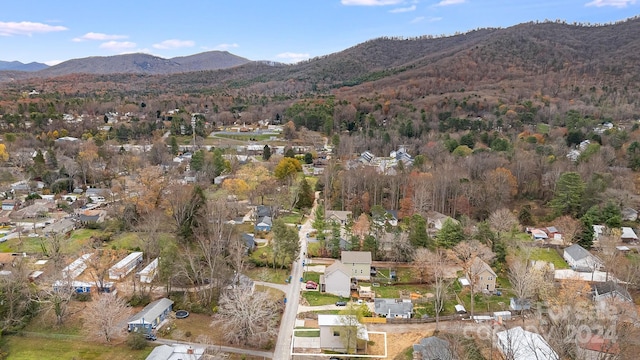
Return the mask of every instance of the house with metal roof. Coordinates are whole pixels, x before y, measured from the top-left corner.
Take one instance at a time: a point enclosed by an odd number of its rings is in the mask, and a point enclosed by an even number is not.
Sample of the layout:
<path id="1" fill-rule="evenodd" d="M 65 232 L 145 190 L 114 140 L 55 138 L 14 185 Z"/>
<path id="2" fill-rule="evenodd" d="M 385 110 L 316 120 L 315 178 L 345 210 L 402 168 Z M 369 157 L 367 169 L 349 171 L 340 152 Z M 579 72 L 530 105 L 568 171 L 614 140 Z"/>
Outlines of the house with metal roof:
<path id="1" fill-rule="evenodd" d="M 599 269 L 603 266 L 602 262 L 599 258 L 592 254 L 581 246 L 577 244 L 571 246 L 564 249 L 563 257 L 567 262 L 572 269 L 576 271 L 587 272 L 592 272 Z"/>
<path id="2" fill-rule="evenodd" d="M 388 298 L 375 298 L 374 301 L 374 311 L 376 315 L 389 318 L 411 318 L 413 314 L 413 303 L 409 300 L 396 299 Z"/>
<path id="3" fill-rule="evenodd" d="M 137 331 L 145 333 L 150 331 L 158 326 L 171 313 L 174 302 L 167 298 L 162 298 L 149 304 L 138 313 L 132 316 L 128 321 L 128 331 Z"/>
<path id="4" fill-rule="evenodd" d="M 544 359 L 547 360 L 560 360 L 558 354 L 553 350 L 542 336 L 536 333 L 525 330 L 520 326 L 503 331 L 497 333 L 498 347 L 506 359 L 519 360 Z"/>

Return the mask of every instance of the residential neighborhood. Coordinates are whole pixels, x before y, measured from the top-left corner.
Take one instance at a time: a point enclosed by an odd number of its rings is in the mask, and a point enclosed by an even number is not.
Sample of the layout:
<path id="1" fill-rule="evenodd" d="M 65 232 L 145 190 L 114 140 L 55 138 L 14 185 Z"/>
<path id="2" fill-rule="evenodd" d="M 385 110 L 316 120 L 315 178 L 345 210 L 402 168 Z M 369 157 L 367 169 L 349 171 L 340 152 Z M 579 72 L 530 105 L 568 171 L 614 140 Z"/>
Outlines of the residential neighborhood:
<path id="1" fill-rule="evenodd" d="M 336 360 L 361 359 L 424 360 L 635 359 L 640 352 L 640 118 L 636 58 L 640 19 L 634 18 L 610 24 L 576 24 L 545 20 L 504 28 L 477 29 L 463 34 L 371 39 L 344 51 L 291 64 L 248 60 L 220 50 L 169 59 L 138 53 L 81 59 L 32 71 L 0 69 L 0 359 L 121 359 Z M 385 10 L 390 18 L 423 9 L 425 4 L 384 1 L 342 1 L 336 8 Z M 92 33 L 67 37 L 77 47 L 91 41 L 115 41 L 131 50 L 139 47 L 124 35 Z M 6 28 L 25 26 L 23 22 L 0 22 L 0 42 L 15 35 Z M 451 6 L 477 6 L 468 1 L 443 1 L 430 9 L 438 13 Z M 588 3 L 584 12 L 611 5 L 618 12 L 634 3 Z M 196 44 L 177 40 L 148 46 L 159 50 Z M 34 29 L 76 32 L 51 25 Z M 23 39 L 45 34 L 31 29 Z M 274 18 L 265 32 L 283 21 Z"/>

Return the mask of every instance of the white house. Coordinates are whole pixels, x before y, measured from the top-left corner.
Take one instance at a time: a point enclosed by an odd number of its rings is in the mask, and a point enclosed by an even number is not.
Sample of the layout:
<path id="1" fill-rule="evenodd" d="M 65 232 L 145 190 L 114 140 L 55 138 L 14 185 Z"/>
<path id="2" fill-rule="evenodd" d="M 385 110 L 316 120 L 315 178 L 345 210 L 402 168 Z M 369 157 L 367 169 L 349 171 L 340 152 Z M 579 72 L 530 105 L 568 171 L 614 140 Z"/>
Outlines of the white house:
<path id="1" fill-rule="evenodd" d="M 145 283 L 151 283 L 157 274 L 157 271 L 159 259 L 155 258 L 152 262 L 150 262 L 147 266 L 137 273 L 138 276 L 140 280 L 140 282 Z"/>
<path id="2" fill-rule="evenodd" d="M 573 270 L 587 272 L 592 272 L 601 268 L 602 264 L 601 260 L 579 245 L 575 244 L 571 246 L 564 249 L 563 257 L 567 262 Z"/>
<path id="3" fill-rule="evenodd" d="M 351 276 L 349 270 L 340 261 L 336 260 L 333 264 L 327 267 L 324 274 L 320 278 L 321 291 L 332 294 L 344 297 L 350 297 Z"/>
<path id="4" fill-rule="evenodd" d="M 109 278 L 113 280 L 119 280 L 127 275 L 137 266 L 143 261 L 143 252 L 133 252 L 109 269 Z"/>
<path id="5" fill-rule="evenodd" d="M 83 255 L 64 268 L 62 271 L 62 274 L 65 278 L 74 279 L 84 272 L 87 267 L 86 261 L 87 261 L 92 257 L 93 253 L 88 253 Z"/>
<path id="6" fill-rule="evenodd" d="M 367 330 L 365 326 L 358 322 L 357 317 L 350 315 L 332 315 L 318 314 L 318 325 L 320 329 L 320 349 L 343 352 L 347 351 L 346 344 L 348 339 L 351 350 L 366 348 L 366 343 L 369 339 Z M 344 332 L 352 331 L 356 330 L 356 334 L 350 335 L 345 335 Z"/>
<path id="7" fill-rule="evenodd" d="M 626 242 L 635 242 L 639 239 L 634 230 L 630 227 L 622 227 L 621 241 Z"/>
<path id="8" fill-rule="evenodd" d="M 546 359 L 544 360 L 559 360 L 559 356 L 539 334 L 527 331 L 520 326 L 503 331 L 497 333 L 498 342 L 497 344 L 506 359 L 519 360 Z"/>

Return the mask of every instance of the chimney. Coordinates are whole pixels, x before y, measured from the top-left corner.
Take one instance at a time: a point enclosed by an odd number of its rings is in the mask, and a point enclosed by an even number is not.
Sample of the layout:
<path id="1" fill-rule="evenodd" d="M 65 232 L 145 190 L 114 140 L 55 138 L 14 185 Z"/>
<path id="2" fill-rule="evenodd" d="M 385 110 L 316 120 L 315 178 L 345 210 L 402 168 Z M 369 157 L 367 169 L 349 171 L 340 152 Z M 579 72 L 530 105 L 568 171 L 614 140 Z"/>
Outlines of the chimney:
<path id="1" fill-rule="evenodd" d="M 187 354 L 192 355 L 194 354 L 194 351 L 190 346 L 187 350 Z"/>

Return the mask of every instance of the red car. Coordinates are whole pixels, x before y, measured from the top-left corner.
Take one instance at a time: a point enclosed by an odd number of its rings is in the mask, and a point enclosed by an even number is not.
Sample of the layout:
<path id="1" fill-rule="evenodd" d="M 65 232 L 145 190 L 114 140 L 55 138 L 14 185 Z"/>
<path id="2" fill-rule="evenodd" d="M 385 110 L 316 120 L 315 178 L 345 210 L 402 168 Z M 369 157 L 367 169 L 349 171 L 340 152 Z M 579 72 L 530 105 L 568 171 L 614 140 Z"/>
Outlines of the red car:
<path id="1" fill-rule="evenodd" d="M 318 284 L 315 282 L 310 280 L 306 282 L 306 289 L 316 289 L 318 288 Z"/>

